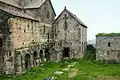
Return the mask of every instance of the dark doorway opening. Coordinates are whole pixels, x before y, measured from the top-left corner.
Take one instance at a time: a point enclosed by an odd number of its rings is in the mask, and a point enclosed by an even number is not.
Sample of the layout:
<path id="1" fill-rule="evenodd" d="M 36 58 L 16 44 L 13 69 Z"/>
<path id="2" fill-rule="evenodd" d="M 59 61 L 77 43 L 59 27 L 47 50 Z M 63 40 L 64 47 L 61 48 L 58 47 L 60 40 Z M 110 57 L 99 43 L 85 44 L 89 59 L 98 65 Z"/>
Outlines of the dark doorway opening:
<path id="1" fill-rule="evenodd" d="M 25 56 L 25 68 L 28 69 L 30 68 L 30 56 L 31 55 L 27 54 Z"/>
<path id="2" fill-rule="evenodd" d="M 50 59 L 49 49 L 47 47 L 45 50 L 45 57 L 47 61 Z"/>
<path id="3" fill-rule="evenodd" d="M 40 58 L 43 58 L 43 50 L 40 50 L 39 54 Z"/>
<path id="4" fill-rule="evenodd" d="M 41 59 L 42 63 L 44 59 L 43 50 L 40 50 L 39 54 L 39 58 Z"/>
<path id="5" fill-rule="evenodd" d="M 33 65 L 36 66 L 37 64 L 37 60 L 36 62 L 37 58 L 37 53 L 36 50 L 33 54 Z"/>
<path id="6" fill-rule="evenodd" d="M 69 57 L 70 55 L 69 56 L 70 48 L 68 47 L 64 47 L 63 53 L 63 57 Z"/>

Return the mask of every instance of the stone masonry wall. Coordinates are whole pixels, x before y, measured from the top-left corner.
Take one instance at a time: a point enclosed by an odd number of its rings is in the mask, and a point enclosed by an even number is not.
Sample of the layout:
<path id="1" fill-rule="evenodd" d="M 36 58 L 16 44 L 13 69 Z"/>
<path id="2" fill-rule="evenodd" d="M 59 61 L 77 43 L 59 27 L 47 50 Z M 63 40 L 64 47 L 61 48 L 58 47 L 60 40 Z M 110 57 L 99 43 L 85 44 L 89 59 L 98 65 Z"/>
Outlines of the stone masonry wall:
<path id="1" fill-rule="evenodd" d="M 54 38 L 57 43 L 57 44 L 62 51 L 65 46 L 68 47 L 70 47 L 70 58 L 79 58 L 83 56 L 82 54 L 84 51 L 83 47 L 87 44 L 81 44 L 87 41 L 87 32 L 86 30 L 88 29 L 84 29 L 71 15 L 67 12 L 65 10 L 59 18 L 54 25 L 55 25 L 54 31 L 55 33 L 55 38 Z M 68 28 L 66 32 L 66 36 L 65 35 L 64 24 L 65 19 L 64 21 L 64 19 L 66 13 L 67 17 Z M 66 38 L 66 40 L 65 42 L 65 36 Z M 67 43 L 65 43 L 66 41 Z"/>
<path id="2" fill-rule="evenodd" d="M 104 60 L 102 59 L 107 60 L 112 60 L 119 61 L 120 59 L 120 37 L 96 37 L 96 59 L 99 60 Z"/>

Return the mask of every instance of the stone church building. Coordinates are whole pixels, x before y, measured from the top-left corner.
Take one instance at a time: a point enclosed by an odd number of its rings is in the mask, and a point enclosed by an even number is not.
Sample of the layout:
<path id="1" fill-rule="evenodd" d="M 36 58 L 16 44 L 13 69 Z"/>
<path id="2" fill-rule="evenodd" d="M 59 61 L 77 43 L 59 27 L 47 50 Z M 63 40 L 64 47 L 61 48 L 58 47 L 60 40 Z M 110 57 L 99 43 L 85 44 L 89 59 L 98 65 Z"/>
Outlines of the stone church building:
<path id="1" fill-rule="evenodd" d="M 65 57 L 74 58 L 78 58 L 82 57 L 86 47 L 87 39 L 87 26 L 82 22 L 73 14 L 65 8 L 63 12 L 55 19 L 56 14 L 52 5 L 51 0 L 0 0 L 0 73 L 7 74 L 18 74 L 22 73 L 28 69 L 33 68 L 31 67 L 38 66 L 42 61 L 46 61 L 46 57 L 49 52 L 46 47 L 45 47 L 41 44 L 51 41 L 55 41 L 55 47 L 54 45 L 55 50 L 51 56 L 50 55 L 51 60 L 53 60 L 60 59 Z"/>
<path id="2" fill-rule="evenodd" d="M 59 54 L 61 57 L 66 58 L 72 59 L 73 58 L 82 58 L 83 55 L 85 51 L 87 43 L 87 27 L 76 15 L 72 13 L 68 10 L 66 8 L 65 6 L 65 8 L 56 19 L 55 19 L 53 32 L 55 33 L 54 35 L 54 39 L 57 44 L 56 45 L 58 50 L 61 50 Z"/>
<path id="3" fill-rule="evenodd" d="M 101 33 L 97 35 L 96 36 L 96 60 L 100 60 L 113 61 L 119 62 L 120 60 L 120 33 L 109 33 L 111 34 L 105 33 Z"/>

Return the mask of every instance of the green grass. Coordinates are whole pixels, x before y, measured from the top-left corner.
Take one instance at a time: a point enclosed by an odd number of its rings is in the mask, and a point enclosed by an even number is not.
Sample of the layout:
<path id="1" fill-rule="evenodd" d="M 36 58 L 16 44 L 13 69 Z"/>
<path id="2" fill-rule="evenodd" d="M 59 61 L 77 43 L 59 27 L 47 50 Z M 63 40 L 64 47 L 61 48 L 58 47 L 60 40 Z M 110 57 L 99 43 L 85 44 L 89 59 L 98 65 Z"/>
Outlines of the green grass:
<path id="1" fill-rule="evenodd" d="M 57 78 L 57 80 L 100 80 L 98 79 L 103 80 L 120 80 L 120 64 L 104 64 L 94 63 L 87 61 L 77 60 L 73 60 L 65 61 L 66 60 L 59 62 L 58 63 L 54 62 L 45 63 L 43 66 L 35 67 L 32 69 L 28 71 L 24 74 L 14 77 L 7 79 L 8 80 L 44 80 L 45 77 L 49 77 L 53 76 Z M 71 69 L 77 69 L 78 71 L 76 76 L 72 78 L 70 78 L 68 77 L 69 71 L 64 71 L 64 73 L 60 75 L 53 74 L 56 70 L 61 71 L 63 71 L 61 70 L 65 68 L 70 64 L 74 62 L 77 62 L 74 67 L 71 67 Z M 6 78 L 1 76 L 0 75 L 0 80 L 5 80 L 2 78 Z M 109 79 L 104 79 L 104 77 L 106 77 Z"/>

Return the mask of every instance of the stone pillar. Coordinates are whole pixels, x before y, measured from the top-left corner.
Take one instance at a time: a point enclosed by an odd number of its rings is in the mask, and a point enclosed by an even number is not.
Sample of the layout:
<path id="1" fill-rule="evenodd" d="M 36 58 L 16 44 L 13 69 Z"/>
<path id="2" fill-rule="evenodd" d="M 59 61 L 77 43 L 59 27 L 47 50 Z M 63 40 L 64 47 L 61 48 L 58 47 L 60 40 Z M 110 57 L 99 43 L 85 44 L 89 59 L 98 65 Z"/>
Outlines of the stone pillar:
<path id="1" fill-rule="evenodd" d="M 30 57 L 30 68 L 33 67 L 34 67 L 33 62 L 33 54 L 31 54 Z"/>
<path id="2" fill-rule="evenodd" d="M 18 55 L 18 74 L 21 73 L 22 73 L 22 63 L 21 65 L 22 61 L 21 63 L 22 59 L 21 61 L 21 55 Z"/>
<path id="3" fill-rule="evenodd" d="M 26 70 L 25 67 L 25 56 L 22 56 L 23 60 L 22 61 L 22 67 L 23 65 L 22 71 L 24 72 Z"/>
<path id="4" fill-rule="evenodd" d="M 43 61 L 47 61 L 45 59 L 45 49 L 43 49 Z"/>

